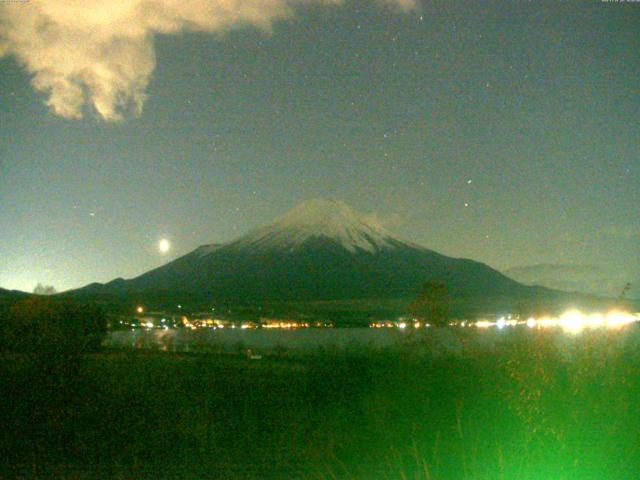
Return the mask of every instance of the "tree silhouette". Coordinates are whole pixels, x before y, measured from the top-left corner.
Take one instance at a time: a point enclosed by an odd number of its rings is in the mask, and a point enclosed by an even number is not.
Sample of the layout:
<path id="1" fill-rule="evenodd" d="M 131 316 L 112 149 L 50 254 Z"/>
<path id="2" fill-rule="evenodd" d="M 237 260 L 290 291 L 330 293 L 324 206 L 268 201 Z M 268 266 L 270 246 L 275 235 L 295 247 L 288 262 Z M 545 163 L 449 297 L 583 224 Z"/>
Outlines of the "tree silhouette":
<path id="1" fill-rule="evenodd" d="M 52 295 L 58 292 L 56 290 L 53 286 L 48 285 L 44 285 L 40 283 L 39 282 L 35 288 L 34 287 L 33 293 L 39 295 Z"/>
<path id="2" fill-rule="evenodd" d="M 5 313 L 4 318 L 0 326 L 0 347 L 6 350 L 27 353 L 42 353 L 46 354 L 67 353 L 80 353 L 98 350 L 106 331 L 106 320 L 102 311 L 94 305 L 83 305 L 65 301 L 60 301 L 44 297 L 31 297 L 15 304 Z"/>
<path id="3" fill-rule="evenodd" d="M 409 306 L 409 313 L 415 318 L 434 326 L 446 326 L 451 318 L 450 308 L 451 298 L 447 287 L 445 284 L 435 281 L 426 281 L 423 285 L 417 297 Z"/>

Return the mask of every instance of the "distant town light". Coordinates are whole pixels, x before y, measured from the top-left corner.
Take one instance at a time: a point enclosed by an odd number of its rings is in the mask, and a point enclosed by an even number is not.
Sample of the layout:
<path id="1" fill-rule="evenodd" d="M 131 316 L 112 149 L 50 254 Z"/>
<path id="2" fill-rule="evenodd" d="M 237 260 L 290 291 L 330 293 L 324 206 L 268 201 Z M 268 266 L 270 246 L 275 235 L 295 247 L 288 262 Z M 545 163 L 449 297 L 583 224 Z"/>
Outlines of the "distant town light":
<path id="1" fill-rule="evenodd" d="M 136 309 L 137 313 L 142 313 L 144 312 L 144 308 L 142 306 L 138 306 Z"/>
<path id="2" fill-rule="evenodd" d="M 492 326 L 495 325 L 493 322 L 486 320 L 480 320 L 476 322 L 475 325 L 480 328 L 487 328 Z"/>
<path id="3" fill-rule="evenodd" d="M 638 318 L 628 313 L 616 311 L 610 311 L 606 316 L 606 326 L 610 328 L 617 328 L 633 322 L 638 321 Z"/>
<path id="4" fill-rule="evenodd" d="M 581 331 L 585 326 L 584 317 L 580 311 L 576 310 L 571 310 L 566 312 L 559 318 L 560 326 L 566 331 L 573 333 L 577 333 Z"/>
<path id="5" fill-rule="evenodd" d="M 488 320 L 479 320 L 475 322 L 475 326 L 481 328 L 495 327 L 502 329 L 508 326 L 526 325 L 529 328 L 536 328 L 559 327 L 564 331 L 568 333 L 577 334 L 581 332 L 585 329 L 595 329 L 605 327 L 609 329 L 617 329 L 636 322 L 640 322 L 640 313 L 633 314 L 628 312 L 616 311 L 611 311 L 605 314 L 601 313 L 596 313 L 586 314 L 576 309 L 572 309 L 565 312 L 558 317 L 544 317 L 538 318 L 530 317 L 526 321 L 522 320 L 508 319 L 504 317 L 500 317 L 497 321 L 493 322 Z"/>

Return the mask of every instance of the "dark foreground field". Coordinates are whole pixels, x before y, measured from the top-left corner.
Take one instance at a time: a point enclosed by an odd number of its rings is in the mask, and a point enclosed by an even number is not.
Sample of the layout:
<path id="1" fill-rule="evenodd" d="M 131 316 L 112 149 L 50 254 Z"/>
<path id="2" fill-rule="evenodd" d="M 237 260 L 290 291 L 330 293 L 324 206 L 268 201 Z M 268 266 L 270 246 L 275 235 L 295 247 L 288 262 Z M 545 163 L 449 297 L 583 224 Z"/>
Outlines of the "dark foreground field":
<path id="1" fill-rule="evenodd" d="M 236 479 L 476 479 L 535 480 L 636 479 L 640 468 L 640 353 L 625 333 L 583 333 L 575 342 L 558 349 L 549 332 L 523 336 L 512 332 L 513 340 L 491 352 L 469 348 L 461 355 L 416 356 L 397 351 L 356 351 L 298 359 L 287 358 L 255 360 L 207 355 L 182 355 L 162 353 L 107 353 L 76 357 L 3 356 L 0 363 L 1 404 L 0 409 L 0 476 L 4 478 L 207 478 Z"/>

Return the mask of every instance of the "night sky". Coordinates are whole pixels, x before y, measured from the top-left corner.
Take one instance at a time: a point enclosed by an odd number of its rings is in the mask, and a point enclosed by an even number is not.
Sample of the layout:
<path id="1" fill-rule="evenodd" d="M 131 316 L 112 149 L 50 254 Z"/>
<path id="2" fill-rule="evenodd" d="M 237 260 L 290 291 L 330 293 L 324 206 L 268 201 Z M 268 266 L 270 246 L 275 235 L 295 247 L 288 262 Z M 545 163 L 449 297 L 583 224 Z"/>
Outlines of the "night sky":
<path id="1" fill-rule="evenodd" d="M 31 291 L 38 281 L 63 290 L 94 282 L 135 276 L 208 243 L 227 241 L 270 220 L 304 200 L 322 197 L 342 200 L 357 210 L 376 213 L 390 229 L 410 240 L 448 255 L 473 258 L 499 269 L 543 263 L 590 265 L 608 271 L 605 281 L 615 284 L 640 280 L 640 3 L 574 2 L 381 2 L 347 1 L 342 5 L 250 0 L 251 11 L 219 21 L 218 10 L 201 15 L 209 24 L 197 26 L 202 7 L 234 5 L 240 0 L 187 0 L 172 9 L 192 9 L 181 21 L 161 6 L 169 0 L 149 1 L 159 8 L 136 12 L 115 27 L 109 23 L 116 13 L 96 11 L 97 0 L 67 2 L 79 11 L 46 12 L 44 6 L 61 3 L 35 0 L 0 4 L 0 287 Z M 96 24 L 79 14 L 84 8 L 103 18 Z M 170 240 L 170 250 L 162 254 L 157 245 L 161 238 Z M 128 2 L 114 1 L 114 12 Z M 94 43 L 82 41 L 100 35 Z"/>

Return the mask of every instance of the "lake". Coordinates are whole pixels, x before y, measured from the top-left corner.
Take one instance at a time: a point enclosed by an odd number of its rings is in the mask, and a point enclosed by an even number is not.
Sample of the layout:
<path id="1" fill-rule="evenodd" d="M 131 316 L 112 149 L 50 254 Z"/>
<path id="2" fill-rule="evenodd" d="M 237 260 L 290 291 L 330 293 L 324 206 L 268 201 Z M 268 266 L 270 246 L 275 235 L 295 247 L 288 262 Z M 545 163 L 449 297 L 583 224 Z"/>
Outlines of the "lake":
<path id="1" fill-rule="evenodd" d="M 319 353 L 398 349 L 420 353 L 459 353 L 468 347 L 492 350 L 526 335 L 545 333 L 555 342 L 568 346 L 586 337 L 604 336 L 618 340 L 621 345 L 630 342 L 640 345 L 640 329 L 636 323 L 617 330 L 590 330 L 579 333 L 568 333 L 556 328 L 547 330 L 531 329 L 521 326 L 502 329 L 494 328 L 487 329 L 454 327 L 438 329 L 430 328 L 413 329 L 385 328 L 307 328 L 290 330 L 282 329 L 201 329 L 197 330 L 181 329 L 143 329 L 110 332 L 104 342 L 104 347 L 120 349 L 143 349 L 179 352 L 228 353 L 246 353 L 249 349 L 252 354 L 265 355 L 289 353 L 299 355 Z"/>

